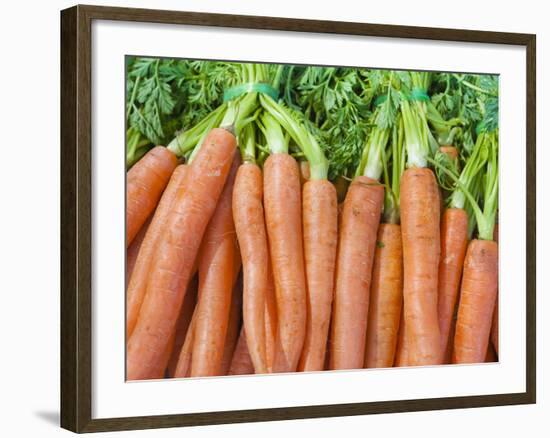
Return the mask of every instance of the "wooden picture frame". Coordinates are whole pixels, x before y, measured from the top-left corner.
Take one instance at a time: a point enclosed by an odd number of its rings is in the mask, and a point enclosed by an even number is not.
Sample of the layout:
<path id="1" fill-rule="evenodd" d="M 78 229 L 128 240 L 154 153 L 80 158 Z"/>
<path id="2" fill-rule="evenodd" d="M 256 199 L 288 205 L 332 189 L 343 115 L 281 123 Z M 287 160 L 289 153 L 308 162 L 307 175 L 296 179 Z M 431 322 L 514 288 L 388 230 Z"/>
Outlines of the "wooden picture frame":
<path id="1" fill-rule="evenodd" d="M 343 416 L 535 403 L 536 399 L 536 198 L 536 67 L 536 35 L 524 34 L 373 24 L 218 14 L 88 6 L 79 6 L 61 11 L 61 426 L 75 432 L 89 432 L 296 419 Z M 91 91 L 91 25 L 94 20 L 105 20 L 289 31 L 462 42 L 472 42 L 524 46 L 526 50 L 526 76 L 527 80 L 526 105 L 527 183 L 526 290 L 526 391 L 522 393 L 344 404 L 188 414 L 99 419 L 92 419 L 92 334 L 91 327 L 92 313 L 91 280 L 92 214 Z"/>

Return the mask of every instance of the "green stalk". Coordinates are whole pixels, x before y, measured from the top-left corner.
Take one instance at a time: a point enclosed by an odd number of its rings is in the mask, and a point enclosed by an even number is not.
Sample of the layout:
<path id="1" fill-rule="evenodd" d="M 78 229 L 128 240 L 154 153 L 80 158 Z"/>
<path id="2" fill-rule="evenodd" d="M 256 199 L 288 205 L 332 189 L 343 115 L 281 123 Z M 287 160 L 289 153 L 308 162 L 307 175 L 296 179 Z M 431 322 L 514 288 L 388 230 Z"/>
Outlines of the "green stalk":
<path id="1" fill-rule="evenodd" d="M 465 166 L 460 178 L 456 179 L 456 188 L 450 200 L 450 207 L 467 209 L 469 219 L 475 219 L 478 231 L 478 238 L 484 240 L 493 240 L 493 234 L 498 204 L 498 130 L 490 133 L 481 133 L 476 143 L 477 147 Z M 440 169 L 451 178 L 456 178 L 447 168 Z M 481 199 L 483 208 L 480 207 L 480 200 L 478 200 L 478 193 L 482 194 Z M 469 205 L 464 205 L 467 200 Z M 439 165 L 434 161 L 435 166 Z M 458 195 L 459 191 L 463 195 Z"/>
<path id="2" fill-rule="evenodd" d="M 386 187 L 384 205 L 384 222 L 397 225 L 400 221 L 400 193 L 401 177 L 405 169 L 405 150 L 403 146 L 404 140 L 404 130 L 402 117 L 399 117 L 392 128 L 391 141 L 391 146 L 389 152 L 389 156 L 386 157 L 383 150 L 384 157 L 383 161 L 384 165 L 384 183 Z M 391 162 L 391 173 L 388 168 Z"/>
<path id="3" fill-rule="evenodd" d="M 327 179 L 328 173 L 328 162 L 322 150 L 314 136 L 299 122 L 294 118 L 286 108 L 276 102 L 268 96 L 260 95 L 260 101 L 263 107 L 272 117 L 287 132 L 304 154 L 310 166 L 310 179 Z"/>
<path id="4" fill-rule="evenodd" d="M 266 140 L 269 150 L 271 154 L 278 154 L 276 153 L 288 154 L 288 138 L 284 134 L 281 126 L 275 118 L 268 112 L 264 112 L 259 118 L 257 123 Z"/>
<path id="5" fill-rule="evenodd" d="M 390 129 L 383 129 L 375 126 L 372 130 L 363 149 L 361 160 L 356 172 L 356 176 L 361 175 L 366 176 L 375 180 L 379 180 L 382 174 L 384 165 L 383 161 L 384 151 L 388 142 L 390 134 Z"/>
<path id="6" fill-rule="evenodd" d="M 227 106 L 225 103 L 209 114 L 200 122 L 192 128 L 184 131 L 177 135 L 166 147 L 173 152 L 176 156 L 181 157 L 183 156 L 197 145 L 204 134 L 214 127 L 219 126 L 225 113 Z"/>
<path id="7" fill-rule="evenodd" d="M 405 146 L 407 154 L 407 167 L 418 167 L 420 168 L 427 167 L 427 161 L 431 153 L 431 149 L 428 134 L 428 129 L 426 120 L 420 110 L 418 106 L 411 107 L 408 97 L 404 96 L 401 101 L 401 112 L 403 119 Z"/>
<path id="8" fill-rule="evenodd" d="M 242 130 L 239 139 L 241 154 L 243 158 L 243 162 L 248 163 L 256 164 L 256 142 L 254 124 L 249 122 Z"/>
<path id="9" fill-rule="evenodd" d="M 466 200 L 466 192 L 473 194 L 476 187 L 476 183 L 480 173 L 486 165 L 489 153 L 485 138 L 486 134 L 483 133 L 479 135 L 471 155 L 467 161 L 458 179 L 457 185 L 449 199 L 449 208 L 455 208 L 464 209 Z"/>

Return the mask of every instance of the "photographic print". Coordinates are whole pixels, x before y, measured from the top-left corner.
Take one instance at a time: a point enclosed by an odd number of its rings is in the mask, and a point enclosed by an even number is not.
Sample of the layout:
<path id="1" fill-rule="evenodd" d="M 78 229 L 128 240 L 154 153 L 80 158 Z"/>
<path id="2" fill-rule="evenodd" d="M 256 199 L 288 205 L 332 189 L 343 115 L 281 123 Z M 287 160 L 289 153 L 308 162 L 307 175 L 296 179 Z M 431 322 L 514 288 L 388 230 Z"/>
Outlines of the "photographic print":
<path id="1" fill-rule="evenodd" d="M 87 432 L 313 418 L 534 403 L 536 399 L 535 168 L 535 35 L 499 32 L 77 5 L 61 12 L 61 425 L 69 431 Z"/>
<path id="2" fill-rule="evenodd" d="M 461 73 L 212 61 L 127 56 L 126 64 L 127 231 L 127 380 L 135 380 L 474 363 L 498 361 L 498 278 L 499 84 L 497 75 Z"/>

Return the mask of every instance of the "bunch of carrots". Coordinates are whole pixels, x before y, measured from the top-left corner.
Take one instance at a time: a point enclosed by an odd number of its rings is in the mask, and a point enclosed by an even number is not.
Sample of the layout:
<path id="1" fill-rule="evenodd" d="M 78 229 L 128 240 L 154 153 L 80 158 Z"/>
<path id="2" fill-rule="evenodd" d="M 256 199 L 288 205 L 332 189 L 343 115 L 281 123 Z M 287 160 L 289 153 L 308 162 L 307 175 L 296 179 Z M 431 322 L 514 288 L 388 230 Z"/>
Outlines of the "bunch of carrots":
<path id="1" fill-rule="evenodd" d="M 495 224 L 498 206 L 498 128 L 494 92 L 459 75 L 448 81 L 430 73 L 385 71 L 345 78 L 367 83 L 346 87 L 337 105 L 355 105 L 350 111 L 361 117 L 365 132 L 360 136 L 346 123 L 342 141 L 351 144 L 354 138 L 362 138 L 356 153 L 342 154 L 334 144 L 328 148 L 326 130 L 335 138 L 336 110 L 311 112 L 298 103 L 312 101 L 295 97 L 312 89 L 305 81 L 327 77 L 278 65 L 226 63 L 225 99 L 192 127 L 177 133 L 169 145 L 152 147 L 127 171 L 127 314 L 126 318 L 127 380 L 428 365 L 495 361 L 498 353 L 498 249 Z M 454 86 L 463 109 L 453 117 L 434 97 L 449 92 Z M 291 93 L 287 89 L 298 81 L 304 86 Z M 466 117 L 474 104 L 480 117 Z M 338 79 L 336 70 L 325 83 Z"/>

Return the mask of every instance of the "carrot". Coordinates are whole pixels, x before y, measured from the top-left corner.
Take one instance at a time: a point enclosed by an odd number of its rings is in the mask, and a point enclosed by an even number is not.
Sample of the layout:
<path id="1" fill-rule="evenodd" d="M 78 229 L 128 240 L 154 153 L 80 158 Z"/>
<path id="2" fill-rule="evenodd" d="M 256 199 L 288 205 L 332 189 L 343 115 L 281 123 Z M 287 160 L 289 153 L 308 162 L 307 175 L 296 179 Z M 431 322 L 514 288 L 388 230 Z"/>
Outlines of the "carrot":
<path id="1" fill-rule="evenodd" d="M 127 336 L 130 337 L 134 329 L 137 322 L 141 306 L 145 296 L 150 268 L 152 264 L 154 252 L 158 241 L 165 228 L 166 221 L 178 191 L 183 189 L 186 174 L 188 169 L 188 165 L 180 165 L 174 171 L 166 189 L 163 194 L 155 212 L 153 216 L 136 260 L 134 271 L 129 281 L 127 293 L 127 316 L 126 320 Z"/>
<path id="2" fill-rule="evenodd" d="M 229 371 L 229 375 L 241 375 L 254 374 L 255 369 L 252 360 L 247 344 L 247 337 L 244 326 L 241 330 L 237 344 L 232 358 L 231 365 Z"/>
<path id="3" fill-rule="evenodd" d="M 177 159 L 176 155 L 166 148 L 162 146 L 158 146 L 152 149 L 137 162 L 127 173 L 126 204 L 126 246 L 129 246 L 147 219 L 154 210 L 169 179 L 177 164 Z"/>
<path id="4" fill-rule="evenodd" d="M 195 307 L 186 335 L 184 342 L 179 353 L 179 354 L 175 370 L 172 377 L 178 378 L 189 377 L 190 375 L 191 367 L 192 353 L 195 336 L 195 329 L 196 321 L 197 307 Z"/>
<path id="5" fill-rule="evenodd" d="M 438 188 L 433 172 L 427 168 L 413 168 L 406 169 L 403 175 L 401 185 L 401 221 L 403 245 L 404 271 L 404 313 L 408 342 L 408 365 L 432 365 L 441 363 L 442 357 L 438 316 L 438 269 L 440 254 L 440 233 L 439 226 L 440 214 Z"/>
<path id="6" fill-rule="evenodd" d="M 440 341 L 440 347 L 442 352 L 446 352 L 458 295 L 464 259 L 468 241 L 468 216 L 465 210 L 460 208 L 447 208 L 444 212 L 441 224 L 441 256 L 439 264 L 438 287 L 438 304 L 439 326 L 441 338 Z"/>
<path id="7" fill-rule="evenodd" d="M 267 373 L 265 313 L 265 304 L 268 275 L 268 249 L 262 201 L 263 189 L 262 172 L 256 164 L 250 163 L 245 163 L 240 166 L 237 174 L 233 196 L 233 211 L 235 226 L 243 263 L 243 323 L 246 331 L 248 350 L 252 359 L 256 373 Z"/>
<path id="8" fill-rule="evenodd" d="M 338 233 L 337 226 L 337 197 L 335 188 L 327 179 L 320 180 L 308 180 L 303 187 L 303 226 L 304 256 L 306 268 L 307 290 L 307 322 L 306 335 L 302 353 L 298 367 L 298 371 L 318 371 L 323 370 L 329 326 L 331 317 Z"/>
<path id="9" fill-rule="evenodd" d="M 277 306 L 275 288 L 272 267 L 268 256 L 268 276 L 265 301 L 265 309 L 266 355 L 268 370 L 271 374 L 273 370 L 273 364 L 276 347 L 277 329 L 278 331 L 277 322 Z"/>
<path id="10" fill-rule="evenodd" d="M 273 372 L 287 372 L 296 370 L 305 338 L 306 324 L 306 291 L 303 255 L 301 213 L 301 201 L 299 171 L 296 160 L 288 154 L 282 153 L 270 154 L 264 164 L 264 205 L 276 294 L 278 322 L 278 342 L 280 346 L 275 353 Z"/>
<path id="11" fill-rule="evenodd" d="M 397 343 L 395 356 L 394 361 L 394 367 L 400 367 L 409 366 L 408 361 L 408 342 L 406 330 L 406 326 L 404 318 L 404 313 L 402 310 L 401 315 L 400 324 Z"/>
<path id="12" fill-rule="evenodd" d="M 300 180 L 302 187 L 303 187 L 305 183 L 309 180 L 311 176 L 310 174 L 310 170 L 308 161 L 299 161 L 300 176 Z"/>
<path id="13" fill-rule="evenodd" d="M 133 241 L 127 249 L 126 262 L 126 284 L 128 288 L 130 279 L 132 275 L 136 262 L 140 248 L 142 244 L 148 228 L 151 221 L 152 217 L 149 217 L 136 236 Z"/>
<path id="14" fill-rule="evenodd" d="M 147 377 L 147 379 L 162 379 L 166 377 L 166 373 L 169 360 L 173 352 L 174 347 L 175 343 L 175 332 L 170 337 L 168 341 L 165 349 L 154 369 L 150 376 Z"/>
<path id="15" fill-rule="evenodd" d="M 458 309 L 458 301 L 453 314 L 449 335 L 449 341 L 445 350 L 442 364 L 452 364 L 452 355 L 454 347 L 454 338 L 456 330 L 456 321 Z"/>
<path id="16" fill-rule="evenodd" d="M 498 356 L 499 348 L 499 318 L 498 295 L 498 290 L 497 292 L 497 296 L 495 300 L 495 309 L 494 307 L 492 322 L 490 338 L 491 338 L 491 342 L 496 353 Z"/>
<path id="17" fill-rule="evenodd" d="M 183 345 L 188 331 L 195 308 L 197 300 L 198 282 L 198 276 L 194 276 L 190 283 L 186 292 L 184 300 L 176 326 L 173 350 L 167 365 L 167 373 L 169 377 L 174 377 L 177 364 L 180 354 Z"/>
<path id="18" fill-rule="evenodd" d="M 227 375 L 230 367 L 233 355 L 238 339 L 240 330 L 242 311 L 243 288 L 242 281 L 242 276 L 238 271 L 236 280 L 233 288 L 230 312 L 228 325 L 224 347 L 220 375 Z"/>
<path id="19" fill-rule="evenodd" d="M 264 165 L 264 198 L 267 229 L 276 290 L 278 326 L 273 371 L 296 371 L 306 336 L 307 303 L 306 277 L 303 254 L 301 212 L 300 173 L 297 163 L 288 153 L 288 137 L 292 138 L 307 160 L 309 170 L 308 181 L 316 181 L 315 186 L 327 180 L 329 164 L 322 149 L 313 135 L 304 126 L 301 119 L 267 96 L 260 95 L 260 101 L 266 112 L 261 118 L 261 128 L 269 146 L 270 154 Z M 319 223 L 312 223 L 311 230 L 321 230 L 330 229 L 330 219 L 326 219 Z M 312 220 L 321 220 L 324 213 L 332 218 L 333 212 L 312 211 L 307 213 Z M 330 249 L 322 248 L 319 260 L 329 261 Z M 283 129 L 287 132 L 288 136 L 283 135 Z M 312 204 L 306 208 L 319 206 Z"/>
<path id="20" fill-rule="evenodd" d="M 471 241 L 468 247 L 464 264 L 464 268 L 454 344 L 453 363 L 479 363 L 484 361 L 488 346 L 492 320 L 497 295 L 498 275 L 498 244 L 492 241 L 475 239 Z"/>
<path id="21" fill-rule="evenodd" d="M 458 149 L 455 147 L 451 145 L 446 145 L 448 146 L 441 146 L 439 149 L 440 152 L 446 155 L 452 160 L 457 160 L 458 158 Z"/>
<path id="22" fill-rule="evenodd" d="M 398 224 L 381 224 L 378 231 L 377 244 L 374 261 L 369 309 L 369 314 L 364 367 L 370 368 L 389 367 L 393 366 L 396 349 L 400 321 L 402 310 L 403 294 L 402 290 L 403 280 L 401 229 Z"/>
<path id="23" fill-rule="evenodd" d="M 347 192 L 341 219 L 337 261 L 332 326 L 331 369 L 355 369 L 364 367 L 365 342 L 368 318 L 369 296 L 376 238 L 384 196 L 384 186 L 371 178 L 363 176 L 359 176 L 354 179 Z"/>
<path id="24" fill-rule="evenodd" d="M 193 347 L 191 373 L 192 377 L 219 375 L 221 370 L 224 346 L 230 314 L 233 288 L 235 273 L 236 259 L 240 259 L 235 242 L 235 229 L 232 211 L 232 194 L 238 168 L 240 164 L 240 155 L 236 152 L 231 169 L 214 213 L 205 234 L 199 258 L 199 300 L 197 306 L 197 317 L 195 329 L 195 338 Z"/>
<path id="25" fill-rule="evenodd" d="M 131 380 L 146 378 L 154 367 L 165 348 L 169 338 L 174 329 L 185 292 L 185 288 L 191 276 L 194 263 L 205 229 L 215 209 L 219 197 L 223 189 L 234 155 L 236 141 L 234 135 L 223 129 L 213 129 L 205 139 L 189 169 L 185 179 L 186 188 L 178 192 L 167 218 L 155 252 L 147 284 L 147 291 L 136 326 L 128 342 L 127 351 L 127 378 Z"/>
<path id="26" fill-rule="evenodd" d="M 499 351 L 499 321 L 498 290 L 497 293 L 497 298 L 495 302 L 495 308 L 493 314 L 493 319 L 491 329 L 491 341 L 494 349 L 497 355 Z M 499 228 L 498 224 L 495 224 L 493 234 L 493 240 L 498 243 L 499 239 Z"/>

